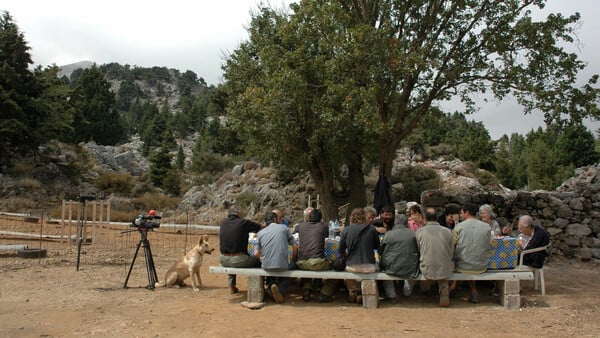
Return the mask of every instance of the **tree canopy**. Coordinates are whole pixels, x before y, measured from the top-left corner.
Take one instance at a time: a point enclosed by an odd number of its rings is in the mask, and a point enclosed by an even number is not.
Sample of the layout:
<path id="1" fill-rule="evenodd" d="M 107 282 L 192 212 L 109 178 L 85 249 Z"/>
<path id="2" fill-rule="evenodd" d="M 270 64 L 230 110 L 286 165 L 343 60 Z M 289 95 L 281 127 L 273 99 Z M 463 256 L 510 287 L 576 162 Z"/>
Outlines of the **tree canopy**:
<path id="1" fill-rule="evenodd" d="M 472 94 L 489 92 L 500 99 L 512 94 L 524 108 L 526 114 L 538 109 L 544 113 L 547 122 L 569 119 L 578 121 L 587 116 L 598 117 L 598 89 L 594 87 L 598 77 L 594 76 L 581 88 L 574 86 L 578 73 L 585 65 L 575 54 L 569 53 L 562 47 L 573 41 L 574 28 L 580 17 L 578 12 L 568 17 L 553 13 L 543 20 L 533 19 L 531 10 L 545 6 L 543 0 L 474 1 L 398 0 L 380 1 L 306 0 L 291 5 L 288 13 L 262 7 L 254 14 L 248 30 L 251 38 L 232 53 L 224 68 L 231 101 L 228 110 L 232 123 L 245 137 L 254 153 L 283 166 L 297 166 L 309 169 L 321 193 L 326 215 L 334 213 L 334 185 L 337 170 L 343 163 L 349 168 L 350 184 L 357 183 L 364 159 L 373 158 L 382 174 L 390 175 L 394 154 L 401 141 L 441 102 L 459 98 L 471 109 L 475 108 Z M 359 207 L 362 200 L 351 185 L 349 193 L 357 198 L 350 202 Z M 355 188 L 365 191 L 359 181 Z"/>

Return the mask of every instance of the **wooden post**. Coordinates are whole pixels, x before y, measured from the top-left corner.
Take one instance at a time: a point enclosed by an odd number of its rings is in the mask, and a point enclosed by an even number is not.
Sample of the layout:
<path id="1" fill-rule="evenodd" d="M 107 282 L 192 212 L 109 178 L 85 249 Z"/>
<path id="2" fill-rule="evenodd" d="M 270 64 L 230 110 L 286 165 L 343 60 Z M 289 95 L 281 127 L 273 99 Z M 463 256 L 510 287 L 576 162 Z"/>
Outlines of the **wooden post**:
<path id="1" fill-rule="evenodd" d="M 69 245 L 71 245 L 72 235 L 72 202 L 70 201 L 68 201 L 68 223 L 69 224 L 68 239 Z"/>
<path id="2" fill-rule="evenodd" d="M 97 239 L 97 222 L 96 218 L 97 206 L 98 202 L 94 201 L 93 200 L 92 209 L 92 246 Z"/>
<path id="3" fill-rule="evenodd" d="M 103 229 L 103 219 L 104 205 L 104 201 L 100 201 L 99 204 L 100 208 L 99 213 L 99 219 L 98 230 L 97 237 L 98 235 L 98 240 L 102 241 Z"/>
<path id="4" fill-rule="evenodd" d="M 63 198 L 62 202 L 61 213 L 61 244 L 64 244 L 64 239 L 65 235 L 64 231 L 65 221 L 65 201 Z"/>

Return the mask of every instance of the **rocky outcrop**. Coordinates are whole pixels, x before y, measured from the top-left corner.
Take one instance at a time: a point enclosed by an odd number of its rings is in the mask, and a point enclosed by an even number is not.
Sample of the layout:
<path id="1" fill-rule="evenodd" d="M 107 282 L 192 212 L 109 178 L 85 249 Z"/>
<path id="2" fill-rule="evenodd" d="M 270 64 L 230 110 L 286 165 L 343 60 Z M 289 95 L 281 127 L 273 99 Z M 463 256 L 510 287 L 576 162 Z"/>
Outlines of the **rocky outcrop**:
<path id="1" fill-rule="evenodd" d="M 83 148 L 87 149 L 93 158 L 98 170 L 107 172 L 116 171 L 125 171 L 130 173 L 131 175 L 139 177 L 148 172 L 150 165 L 149 161 L 143 156 L 139 150 L 142 145 L 142 141 L 136 136 L 131 142 L 118 146 L 110 146 L 98 145 L 94 142 L 84 143 L 80 144 Z"/>

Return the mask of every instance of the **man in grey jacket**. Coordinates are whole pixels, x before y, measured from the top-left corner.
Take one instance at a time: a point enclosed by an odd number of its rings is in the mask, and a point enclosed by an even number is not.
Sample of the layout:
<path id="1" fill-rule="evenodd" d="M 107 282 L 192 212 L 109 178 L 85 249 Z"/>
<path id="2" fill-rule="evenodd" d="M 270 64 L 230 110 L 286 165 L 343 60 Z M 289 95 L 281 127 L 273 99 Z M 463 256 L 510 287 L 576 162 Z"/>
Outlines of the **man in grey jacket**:
<path id="1" fill-rule="evenodd" d="M 415 235 L 420 254 L 420 269 L 423 276 L 428 280 L 437 281 L 440 298 L 439 305 L 446 308 L 450 304 L 449 295 L 449 287 L 447 279 L 451 276 L 454 267 L 452 259 L 454 249 L 451 230 L 439 224 L 436 220 L 437 214 L 435 208 L 427 208 L 425 212 L 426 225 L 417 230 Z"/>
<path id="2" fill-rule="evenodd" d="M 463 273 L 480 274 L 486 271 L 489 259 L 489 255 L 491 236 L 491 228 L 489 224 L 479 220 L 475 217 L 477 213 L 478 207 L 472 204 L 466 204 L 461 207 L 460 217 L 463 221 L 456 225 L 453 231 L 453 241 L 455 245 L 455 256 L 456 270 Z M 469 301 L 475 304 L 479 302 L 478 294 L 475 281 L 467 281 L 471 292 Z"/>

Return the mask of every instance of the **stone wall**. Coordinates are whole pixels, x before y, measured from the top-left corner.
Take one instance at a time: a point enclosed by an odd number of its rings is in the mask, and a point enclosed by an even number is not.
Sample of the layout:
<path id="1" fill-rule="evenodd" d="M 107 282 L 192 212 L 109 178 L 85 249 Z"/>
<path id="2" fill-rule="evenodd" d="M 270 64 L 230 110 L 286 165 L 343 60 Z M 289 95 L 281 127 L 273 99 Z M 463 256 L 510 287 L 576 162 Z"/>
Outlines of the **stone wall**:
<path id="1" fill-rule="evenodd" d="M 492 205 L 497 216 L 499 223 L 504 224 L 511 223 L 516 232 L 517 218 L 521 215 L 528 214 L 532 216 L 536 225 L 544 227 L 551 236 L 551 255 L 561 255 L 568 258 L 579 258 L 584 261 L 600 258 L 600 165 L 595 165 L 576 169 L 576 175 L 564 183 L 554 191 L 512 191 L 503 195 L 492 193 L 466 194 L 450 194 L 443 190 L 429 190 L 421 193 L 421 204 L 438 208 L 442 210 L 448 203 L 462 204 L 470 202 L 479 205 L 486 203 Z"/>

